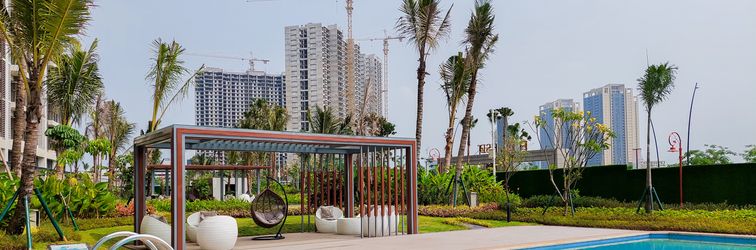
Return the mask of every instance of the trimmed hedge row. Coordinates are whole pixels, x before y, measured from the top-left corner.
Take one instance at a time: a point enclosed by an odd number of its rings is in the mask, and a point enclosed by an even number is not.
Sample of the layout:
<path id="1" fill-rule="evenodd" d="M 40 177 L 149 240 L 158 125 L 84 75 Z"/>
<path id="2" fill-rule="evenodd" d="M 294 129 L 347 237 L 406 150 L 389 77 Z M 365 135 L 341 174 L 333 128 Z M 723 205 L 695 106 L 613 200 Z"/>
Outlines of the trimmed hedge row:
<path id="1" fill-rule="evenodd" d="M 700 203 L 724 203 L 741 205 L 756 204 L 756 164 L 748 163 L 744 164 L 711 165 L 701 166 L 683 166 L 683 196 L 685 202 Z M 612 166 L 589 167 L 584 170 L 582 177 L 578 182 L 576 187 L 579 191 L 581 196 L 592 196 L 616 199 L 620 201 L 635 202 L 640 198 L 645 186 L 646 169 L 628 170 L 626 165 L 610 165 Z M 510 180 L 510 185 L 515 192 L 521 196 L 526 197 L 537 195 L 554 195 L 554 189 L 549 179 L 548 170 L 529 170 L 516 173 Z M 674 204 L 679 202 L 679 168 L 660 168 L 652 170 L 653 184 L 662 202 Z M 560 185 L 562 174 L 560 170 L 555 170 L 555 182 Z M 504 177 L 503 173 L 499 173 L 499 179 Z"/>

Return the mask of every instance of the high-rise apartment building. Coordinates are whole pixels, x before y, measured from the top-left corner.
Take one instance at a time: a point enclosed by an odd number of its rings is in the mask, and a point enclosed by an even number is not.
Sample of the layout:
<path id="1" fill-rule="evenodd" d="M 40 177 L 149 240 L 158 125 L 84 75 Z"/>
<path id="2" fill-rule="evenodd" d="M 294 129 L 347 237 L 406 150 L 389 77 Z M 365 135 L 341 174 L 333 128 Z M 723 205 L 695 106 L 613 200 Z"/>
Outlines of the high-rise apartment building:
<path id="1" fill-rule="evenodd" d="M 308 111 L 312 111 L 317 106 L 322 107 L 329 107 L 339 118 L 347 116 L 346 75 L 346 43 L 341 30 L 335 25 L 324 26 L 318 23 L 310 23 L 305 25 L 289 26 L 285 28 L 285 49 L 286 105 L 289 115 L 288 130 L 292 131 L 309 130 Z M 358 45 L 355 45 L 355 103 L 359 109 L 364 98 L 367 82 L 371 83 L 369 88 L 381 88 L 381 65 L 379 60 L 374 60 L 376 56 L 360 54 Z M 381 111 L 382 102 L 381 98 L 369 98 L 365 109 Z M 380 97 L 380 92 L 375 93 Z"/>
<path id="2" fill-rule="evenodd" d="M 280 106 L 285 106 L 284 78 L 282 74 L 270 74 L 260 71 L 230 72 L 217 68 L 207 68 L 195 78 L 196 84 L 195 90 L 196 96 L 195 108 L 196 116 L 196 124 L 200 126 L 223 127 L 236 127 L 242 119 L 244 114 L 257 99 L 263 99 Z"/>
<path id="3" fill-rule="evenodd" d="M 616 136 L 609 141 L 609 148 L 597 154 L 592 158 L 588 160 L 588 165 L 598 165 L 621 164 L 635 163 L 634 150 L 639 145 L 638 130 L 637 97 L 634 97 L 632 88 L 627 88 L 622 84 L 611 84 L 591 90 L 583 94 L 584 110 L 587 116 L 595 118 L 600 122 L 608 126 Z"/>
<path id="4" fill-rule="evenodd" d="M 561 132 L 556 131 L 555 122 L 552 115 L 554 110 L 558 109 L 562 109 L 566 111 L 575 112 L 580 110 L 580 104 L 571 99 L 558 99 L 558 100 L 544 104 L 539 107 L 539 117 L 545 122 L 544 126 L 539 128 L 539 138 L 538 138 L 541 149 L 554 149 L 557 142 L 561 142 L 562 146 L 571 144 L 567 131 L 568 127 L 563 127 Z M 556 138 L 558 136 L 562 139 Z"/>
<path id="5" fill-rule="evenodd" d="M 7 45 L 3 42 L 0 42 L 0 55 L 3 59 L 0 69 L 0 101 L 0 154 L 2 154 L 2 159 L 12 165 L 10 154 L 12 150 L 13 138 L 14 133 L 23 133 L 23 131 L 13 131 L 12 126 L 13 116 L 13 112 L 16 107 L 15 98 L 15 93 L 12 89 L 12 85 L 21 80 L 19 77 L 19 66 L 12 64 Z M 48 127 L 56 126 L 60 118 L 47 104 L 46 94 L 43 94 L 42 102 L 43 106 L 41 122 L 39 125 L 40 135 L 38 140 L 37 153 L 37 168 L 43 168 L 54 169 L 56 158 L 56 153 L 52 148 L 48 139 L 44 134 Z"/>

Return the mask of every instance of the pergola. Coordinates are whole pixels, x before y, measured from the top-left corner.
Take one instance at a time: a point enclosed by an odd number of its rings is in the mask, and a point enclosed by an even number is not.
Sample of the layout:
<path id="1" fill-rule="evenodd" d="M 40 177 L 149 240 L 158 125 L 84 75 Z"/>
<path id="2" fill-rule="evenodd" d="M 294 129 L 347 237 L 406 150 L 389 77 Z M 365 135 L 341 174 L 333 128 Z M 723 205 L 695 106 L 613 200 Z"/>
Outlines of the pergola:
<path id="1" fill-rule="evenodd" d="M 228 169 L 233 167 L 218 165 L 200 167 L 186 164 L 186 150 L 286 153 L 299 156 L 301 204 L 302 214 L 314 214 L 314 209 L 321 205 L 333 205 L 343 208 L 347 217 L 355 216 L 368 217 L 367 223 L 371 223 L 369 217 L 394 212 L 402 219 L 402 233 L 418 234 L 417 207 L 417 173 L 416 144 L 414 139 L 400 138 L 333 135 L 308 133 L 267 131 L 243 129 L 172 125 L 136 138 L 134 143 L 135 195 L 134 231 L 139 233 L 142 220 L 146 212 L 146 186 L 145 179 L 148 168 L 146 158 L 148 149 L 170 149 L 170 168 L 172 245 L 177 249 L 185 249 L 185 194 L 186 188 L 185 171 L 195 169 Z M 399 232 L 388 230 L 389 234 Z M 249 170 L 255 167 L 245 166 Z"/>

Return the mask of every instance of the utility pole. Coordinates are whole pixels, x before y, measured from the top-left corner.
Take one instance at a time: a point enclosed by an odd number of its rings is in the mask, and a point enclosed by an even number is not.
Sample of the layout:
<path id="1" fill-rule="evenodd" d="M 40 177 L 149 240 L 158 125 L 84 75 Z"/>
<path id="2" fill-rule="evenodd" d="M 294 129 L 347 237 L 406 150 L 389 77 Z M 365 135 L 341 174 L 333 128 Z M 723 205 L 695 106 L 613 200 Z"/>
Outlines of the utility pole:
<path id="1" fill-rule="evenodd" d="M 493 109 L 489 110 L 491 125 L 491 131 L 492 139 L 491 150 L 492 160 L 493 170 L 492 170 L 494 181 L 496 181 L 496 155 L 497 151 L 496 142 L 497 136 L 496 134 L 495 123 L 497 119 L 497 111 Z"/>

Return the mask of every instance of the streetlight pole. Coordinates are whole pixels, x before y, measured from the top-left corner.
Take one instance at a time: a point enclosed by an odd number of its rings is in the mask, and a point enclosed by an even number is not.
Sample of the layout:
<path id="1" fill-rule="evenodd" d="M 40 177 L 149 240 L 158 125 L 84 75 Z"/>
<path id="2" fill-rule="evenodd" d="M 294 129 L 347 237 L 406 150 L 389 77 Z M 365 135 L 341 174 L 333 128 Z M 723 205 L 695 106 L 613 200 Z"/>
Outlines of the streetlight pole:
<path id="1" fill-rule="evenodd" d="M 491 129 L 492 141 L 491 148 L 492 160 L 492 166 L 493 166 L 492 170 L 494 181 L 495 182 L 496 180 L 496 152 L 497 154 L 496 145 L 496 138 L 497 140 L 496 134 L 495 123 L 497 119 L 496 115 L 497 111 L 493 109 L 489 110 L 491 125 Z"/>
<path id="2" fill-rule="evenodd" d="M 696 92 L 696 91 L 699 87 L 697 82 L 694 87 L 693 95 L 692 96 L 690 106 L 688 121 L 687 134 L 687 143 L 686 147 L 687 161 L 690 162 L 690 155 L 688 154 L 690 147 L 690 133 L 691 121 L 693 105 L 694 100 Z"/>
<path id="3" fill-rule="evenodd" d="M 668 139 L 670 146 L 669 152 L 679 152 L 679 191 L 680 207 L 684 206 L 683 205 L 683 191 L 682 166 L 683 168 L 682 161 L 683 157 L 682 152 L 683 148 L 682 147 L 682 141 L 680 136 L 677 132 L 673 132 L 669 135 Z"/>

